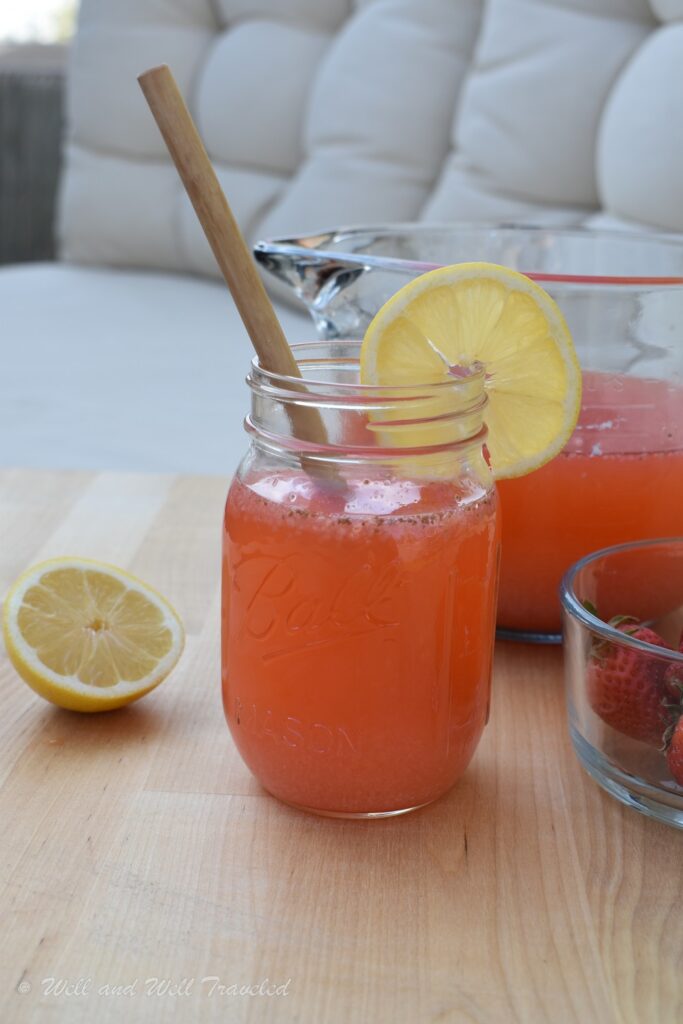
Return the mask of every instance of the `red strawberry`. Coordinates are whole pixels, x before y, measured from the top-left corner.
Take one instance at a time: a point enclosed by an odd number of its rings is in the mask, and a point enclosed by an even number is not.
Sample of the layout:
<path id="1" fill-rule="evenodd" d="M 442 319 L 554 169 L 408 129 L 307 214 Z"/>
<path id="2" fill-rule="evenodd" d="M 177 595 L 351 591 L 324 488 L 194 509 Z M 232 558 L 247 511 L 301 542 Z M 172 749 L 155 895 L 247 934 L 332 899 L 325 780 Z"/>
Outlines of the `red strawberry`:
<path id="1" fill-rule="evenodd" d="M 683 699 L 683 664 L 671 664 L 667 669 L 664 676 L 664 683 L 666 688 L 667 694 L 675 703 L 680 704 Z M 683 654 L 683 631 L 679 641 L 678 652 Z"/>
<path id="2" fill-rule="evenodd" d="M 669 743 L 666 756 L 668 768 L 672 776 L 679 786 L 683 786 L 683 715 L 678 720 L 673 731 L 672 737 Z"/>
<path id="3" fill-rule="evenodd" d="M 654 746 L 661 746 L 671 713 L 664 704 L 666 695 L 663 679 L 666 668 L 665 663 L 645 653 L 612 644 L 607 641 L 598 641 L 594 648 L 588 668 L 587 683 L 588 699 L 591 707 L 605 723 L 623 734 Z M 610 621 L 616 628 L 641 641 L 671 649 L 656 632 L 623 616 Z"/>

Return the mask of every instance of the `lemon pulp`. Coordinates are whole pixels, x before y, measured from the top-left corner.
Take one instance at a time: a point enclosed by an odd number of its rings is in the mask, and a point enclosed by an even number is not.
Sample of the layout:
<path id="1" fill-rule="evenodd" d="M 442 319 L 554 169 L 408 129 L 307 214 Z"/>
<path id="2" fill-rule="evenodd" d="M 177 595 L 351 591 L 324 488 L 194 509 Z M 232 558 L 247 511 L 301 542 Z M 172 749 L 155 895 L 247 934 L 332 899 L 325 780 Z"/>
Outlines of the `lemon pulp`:
<path id="1" fill-rule="evenodd" d="M 556 303 L 542 288 L 520 273 L 489 263 L 464 263 L 432 270 L 410 282 L 388 300 L 370 323 L 361 347 L 360 374 L 362 384 L 399 387 L 437 383 L 482 366 L 488 402 L 484 417 L 488 431 L 487 446 L 495 478 L 521 476 L 545 464 L 563 448 L 576 425 L 581 401 L 581 372 L 568 327 Z M 394 432 L 394 443 L 419 447 L 420 439 L 408 425 Z M 448 442 L 449 437 L 435 425 L 427 443 Z"/>

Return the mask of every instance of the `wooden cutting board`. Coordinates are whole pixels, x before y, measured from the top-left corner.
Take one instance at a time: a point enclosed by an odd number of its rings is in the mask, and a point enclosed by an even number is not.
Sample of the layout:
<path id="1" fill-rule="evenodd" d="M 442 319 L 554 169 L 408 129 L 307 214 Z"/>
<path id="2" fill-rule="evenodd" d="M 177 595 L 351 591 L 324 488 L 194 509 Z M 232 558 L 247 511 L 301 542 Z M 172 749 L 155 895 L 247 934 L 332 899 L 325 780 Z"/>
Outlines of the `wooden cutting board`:
<path id="1" fill-rule="evenodd" d="M 293 811 L 264 794 L 236 755 L 223 719 L 219 690 L 219 546 L 225 480 L 167 476 L 5 471 L 0 474 L 0 596 L 20 570 L 45 557 L 74 553 L 115 562 L 152 583 L 176 605 L 186 624 L 189 644 L 178 668 L 160 689 L 129 709 L 93 717 L 64 712 L 45 703 L 21 683 L 1 651 L 0 831 L 1 841 L 0 1019 L 4 1022 L 320 1022 L 338 1024 L 442 1022 L 546 1024 L 669 1024 L 683 1019 L 682 834 L 645 818 L 610 799 L 580 770 L 567 739 L 560 650 L 500 644 L 497 648 L 492 719 L 466 778 L 441 802 L 404 818 L 371 822 L 328 821 Z"/>

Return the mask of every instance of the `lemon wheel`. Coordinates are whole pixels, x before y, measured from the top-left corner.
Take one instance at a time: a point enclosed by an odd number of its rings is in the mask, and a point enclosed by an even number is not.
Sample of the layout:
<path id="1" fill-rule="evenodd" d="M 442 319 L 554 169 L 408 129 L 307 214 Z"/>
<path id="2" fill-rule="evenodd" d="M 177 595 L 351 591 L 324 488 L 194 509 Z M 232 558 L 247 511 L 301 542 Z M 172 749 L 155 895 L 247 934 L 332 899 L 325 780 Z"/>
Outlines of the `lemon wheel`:
<path id="1" fill-rule="evenodd" d="M 488 402 L 484 417 L 488 431 L 487 443 L 493 474 L 497 479 L 525 475 L 553 458 L 566 445 L 578 418 L 581 396 L 581 373 L 569 330 L 558 306 L 542 288 L 522 274 L 492 263 L 463 263 L 428 272 L 403 287 L 380 310 L 368 327 L 361 349 L 361 383 L 382 386 L 402 386 L 435 383 L 480 365 L 484 370 Z M 399 444 L 415 444 L 408 431 L 396 434 Z"/>

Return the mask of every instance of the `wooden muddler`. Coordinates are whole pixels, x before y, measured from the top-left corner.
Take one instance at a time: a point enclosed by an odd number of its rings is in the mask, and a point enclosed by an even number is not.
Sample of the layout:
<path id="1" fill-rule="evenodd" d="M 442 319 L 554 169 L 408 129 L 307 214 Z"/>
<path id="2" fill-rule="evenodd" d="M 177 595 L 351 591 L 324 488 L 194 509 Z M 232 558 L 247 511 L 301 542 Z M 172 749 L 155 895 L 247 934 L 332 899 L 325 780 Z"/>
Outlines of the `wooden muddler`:
<path id="1" fill-rule="evenodd" d="M 261 367 L 274 373 L 295 378 L 301 378 L 300 371 L 240 230 L 235 220 L 198 132 L 169 67 L 162 65 L 146 71 L 137 78 L 234 300 L 258 357 Z M 328 444 L 327 433 L 319 411 L 311 406 L 287 403 L 287 411 L 297 438 L 319 445 Z M 306 391 L 305 386 L 292 383 L 292 390 Z"/>

